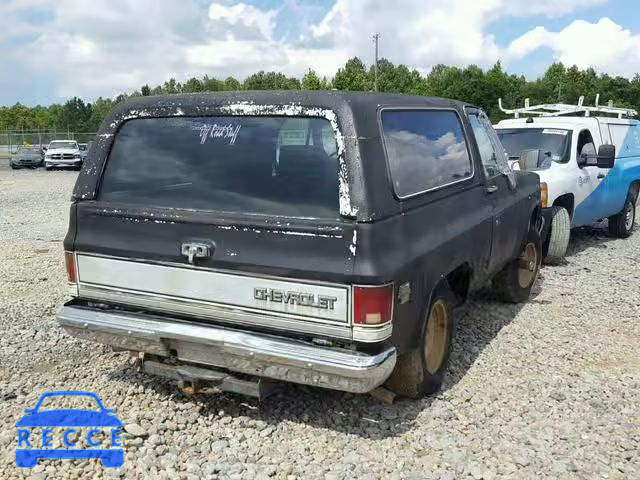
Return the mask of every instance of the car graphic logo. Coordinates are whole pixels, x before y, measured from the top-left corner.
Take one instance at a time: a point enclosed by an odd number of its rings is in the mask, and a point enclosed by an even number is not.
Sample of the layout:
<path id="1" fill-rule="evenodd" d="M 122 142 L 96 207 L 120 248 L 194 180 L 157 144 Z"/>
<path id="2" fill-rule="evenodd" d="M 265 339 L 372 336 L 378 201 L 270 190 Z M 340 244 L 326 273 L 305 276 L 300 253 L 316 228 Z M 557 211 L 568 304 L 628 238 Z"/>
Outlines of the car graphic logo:
<path id="1" fill-rule="evenodd" d="M 100 458 L 104 467 L 112 468 L 121 467 L 124 462 L 124 450 L 120 448 L 97 448 L 102 446 L 98 437 L 103 430 L 111 429 L 110 433 L 105 436 L 110 447 L 121 447 L 120 435 L 123 424 L 115 415 L 115 410 L 105 408 L 96 393 L 77 391 L 57 391 L 43 394 L 33 409 L 25 409 L 25 415 L 15 424 L 18 429 L 18 446 L 15 452 L 15 462 L 18 467 L 25 468 L 35 467 L 40 458 L 57 459 L 79 459 Z M 46 398 L 60 396 L 92 397 L 98 405 L 99 411 L 84 409 L 64 409 L 39 411 L 41 404 Z M 82 449 L 73 447 L 77 444 L 69 437 L 78 432 L 72 427 L 81 428 L 90 428 L 86 434 L 86 442 L 92 448 Z M 65 427 L 62 440 L 66 448 L 38 448 L 41 447 L 52 447 L 53 427 Z M 41 438 L 28 428 L 42 428 Z"/>

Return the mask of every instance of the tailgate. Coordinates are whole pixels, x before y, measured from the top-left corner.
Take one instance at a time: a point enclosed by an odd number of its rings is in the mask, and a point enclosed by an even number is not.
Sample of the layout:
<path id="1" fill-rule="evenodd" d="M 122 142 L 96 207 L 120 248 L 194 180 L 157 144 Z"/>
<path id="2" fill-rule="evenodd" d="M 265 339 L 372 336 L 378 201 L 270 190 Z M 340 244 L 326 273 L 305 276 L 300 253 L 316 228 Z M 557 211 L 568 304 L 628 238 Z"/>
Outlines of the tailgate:
<path id="1" fill-rule="evenodd" d="M 351 290 L 347 283 L 353 267 L 353 256 L 350 249 L 354 226 L 334 224 L 286 231 L 276 226 L 246 226 L 223 224 L 208 215 L 194 212 L 179 214 L 162 209 L 144 209 L 107 208 L 96 202 L 79 202 L 76 206 L 76 233 L 74 247 L 76 254 L 79 297 L 113 304 L 140 307 L 150 311 L 187 315 L 198 319 L 218 321 L 349 338 L 351 318 Z M 211 245 L 210 257 L 194 258 L 192 265 L 182 251 L 182 245 L 194 242 Z"/>
<path id="2" fill-rule="evenodd" d="M 349 278 L 353 270 L 355 223 L 341 216 L 338 132 L 328 118 L 273 115 L 221 115 L 138 118 L 125 121 L 118 129 L 96 185 L 97 193 L 92 199 L 79 199 L 76 205 L 75 237 L 73 247 L 77 257 L 80 297 L 142 307 L 149 310 L 298 331 L 321 331 L 308 325 L 328 325 L 322 332 L 346 337 L 351 318 Z"/>

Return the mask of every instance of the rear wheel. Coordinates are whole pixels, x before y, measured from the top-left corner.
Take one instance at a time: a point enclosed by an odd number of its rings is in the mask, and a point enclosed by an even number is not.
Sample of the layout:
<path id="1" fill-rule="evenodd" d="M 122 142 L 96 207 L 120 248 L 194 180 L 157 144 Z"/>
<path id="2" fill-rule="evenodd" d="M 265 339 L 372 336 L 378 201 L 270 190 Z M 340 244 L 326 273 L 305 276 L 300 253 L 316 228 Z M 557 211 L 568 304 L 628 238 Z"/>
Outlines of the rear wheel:
<path id="1" fill-rule="evenodd" d="M 440 390 L 450 355 L 454 324 L 452 313 L 452 307 L 454 303 L 454 297 L 447 283 L 441 283 L 434 291 L 427 311 L 419 348 L 401 355 L 391 376 L 385 386 L 399 395 L 411 398 L 417 398 Z"/>
<path id="2" fill-rule="evenodd" d="M 635 198 L 629 193 L 622 211 L 614 216 L 609 217 L 608 222 L 608 227 L 610 234 L 619 238 L 626 238 L 630 236 L 634 227 L 636 211 Z"/>
<path id="3" fill-rule="evenodd" d="M 569 212 L 564 207 L 558 206 L 553 206 L 551 214 L 551 222 L 547 250 L 545 258 L 545 263 L 552 265 L 556 265 L 562 262 L 566 254 L 570 236 L 571 222 Z"/>
<path id="4" fill-rule="evenodd" d="M 511 303 L 520 303 L 526 301 L 530 294 L 531 289 L 537 278 L 540 269 L 541 261 L 541 242 L 539 233 L 533 229 L 529 231 L 525 245 L 519 257 L 508 263 L 493 279 L 493 288 L 495 293 L 504 301 Z"/>

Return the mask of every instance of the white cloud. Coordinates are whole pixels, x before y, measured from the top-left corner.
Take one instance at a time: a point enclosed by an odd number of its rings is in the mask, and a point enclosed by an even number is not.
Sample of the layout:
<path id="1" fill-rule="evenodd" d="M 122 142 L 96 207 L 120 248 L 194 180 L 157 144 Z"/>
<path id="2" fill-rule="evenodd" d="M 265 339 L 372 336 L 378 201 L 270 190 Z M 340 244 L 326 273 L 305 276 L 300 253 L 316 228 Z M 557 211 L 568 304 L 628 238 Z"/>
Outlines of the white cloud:
<path id="1" fill-rule="evenodd" d="M 89 4 L 82 0 L 0 0 L 0 15 L 4 26 L 0 33 L 0 62 L 9 67 L 2 72 L 24 71 L 40 78 L 45 74 L 57 97 L 77 95 L 89 98 L 137 89 L 144 83 L 155 85 L 175 74 L 179 80 L 205 74 L 222 78 L 231 75 L 241 79 L 258 70 L 276 70 L 300 77 L 310 66 L 323 75 L 331 75 L 351 56 L 358 55 L 369 64 L 372 60 L 373 48 L 370 36 L 373 31 L 381 32 L 381 55 L 426 72 L 437 63 L 460 65 L 474 63 L 487 67 L 499 59 L 520 59 L 541 47 L 550 47 L 561 61 L 593 66 L 631 75 L 638 60 L 638 36 L 606 20 L 593 24 L 574 22 L 561 32 L 554 33 L 542 28 L 533 30 L 506 46 L 499 45 L 491 31 L 493 22 L 514 16 L 555 18 L 608 0 L 336 0 L 326 15 L 317 17 L 317 11 L 299 5 L 299 0 L 284 0 L 277 10 L 256 7 L 255 0 L 215 0 L 205 3 L 201 0 L 94 0 Z M 31 23 L 23 17 L 26 10 L 38 11 L 51 10 L 51 22 Z M 18 38 L 32 38 L 26 43 L 15 43 Z"/>
<path id="2" fill-rule="evenodd" d="M 581 68 L 593 67 L 598 70 L 627 76 L 631 76 L 640 69 L 640 34 L 634 34 L 618 25 L 609 18 L 603 18 L 596 23 L 591 23 L 581 20 L 574 21 L 564 29 L 558 32 L 551 32 L 543 27 L 536 27 L 513 41 L 508 48 L 508 55 L 513 58 L 523 58 L 540 48 L 547 47 L 551 49 L 556 59 L 568 65 L 576 65 Z"/>
<path id="3" fill-rule="evenodd" d="M 214 21 L 223 21 L 234 27 L 241 25 L 253 29 L 257 29 L 262 35 L 264 39 L 270 39 L 274 33 L 276 12 L 272 10 L 268 11 L 263 11 L 252 6 L 241 3 L 231 6 L 227 6 L 215 3 L 209 6 L 209 18 Z"/>
<path id="4" fill-rule="evenodd" d="M 382 54 L 396 61 L 405 63 L 424 71 L 439 63 L 462 65 L 474 63 L 484 66 L 490 66 L 504 54 L 492 34 L 487 32 L 494 21 L 510 17 L 541 16 L 555 18 L 577 10 L 604 3 L 608 0 L 396 0 L 392 1 L 378 0 L 337 0 L 333 8 L 320 23 L 312 27 L 307 40 L 313 39 L 319 45 L 330 45 L 351 55 L 360 55 L 369 59 L 372 53 L 370 35 L 374 30 L 382 33 Z"/>

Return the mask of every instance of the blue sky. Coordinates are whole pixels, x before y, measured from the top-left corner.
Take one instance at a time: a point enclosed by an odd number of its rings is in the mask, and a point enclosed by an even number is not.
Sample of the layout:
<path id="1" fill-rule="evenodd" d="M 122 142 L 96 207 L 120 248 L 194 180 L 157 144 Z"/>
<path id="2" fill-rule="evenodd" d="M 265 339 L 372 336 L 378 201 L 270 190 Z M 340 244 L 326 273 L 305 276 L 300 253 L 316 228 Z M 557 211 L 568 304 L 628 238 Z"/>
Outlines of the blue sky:
<path id="1" fill-rule="evenodd" d="M 328 77 L 349 58 L 357 54 L 368 63 L 372 62 L 371 32 L 381 32 L 381 55 L 397 63 L 404 63 L 426 73 L 437 63 L 463 66 L 474 63 L 486 68 L 499 59 L 507 70 L 533 78 L 541 74 L 550 63 L 557 60 L 608 73 L 630 77 L 640 70 L 640 9 L 636 0 L 393 0 L 157 0 L 0 0 L 0 63 L 0 106 L 20 102 L 30 105 L 60 102 L 76 94 L 88 100 L 137 89 L 143 84 L 160 84 L 172 76 L 180 80 L 206 74 L 217 77 L 235 76 L 241 79 L 257 70 L 277 70 L 300 77 L 309 67 Z"/>

